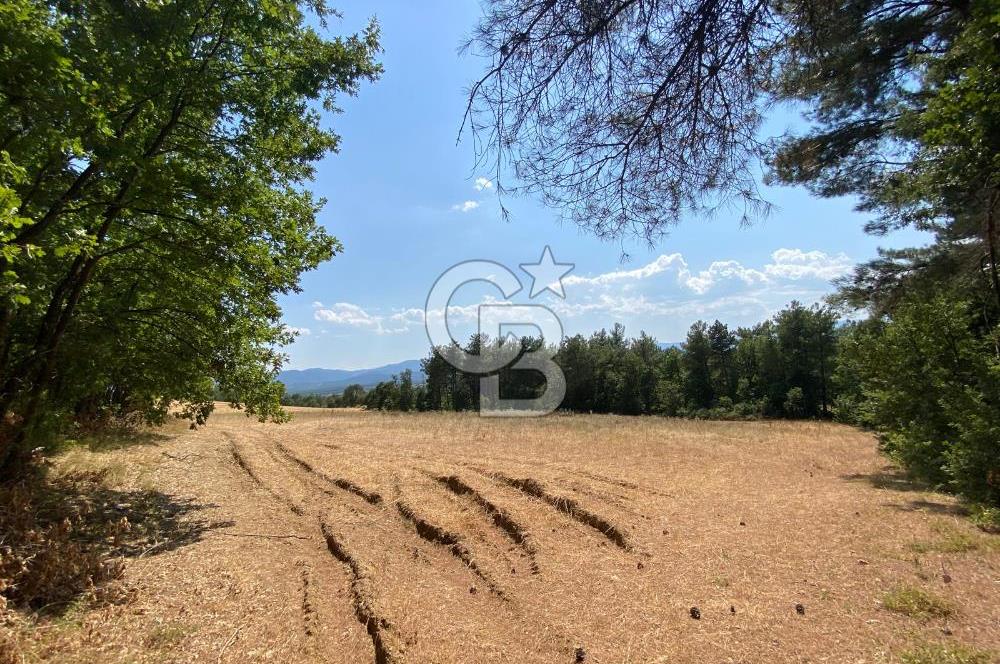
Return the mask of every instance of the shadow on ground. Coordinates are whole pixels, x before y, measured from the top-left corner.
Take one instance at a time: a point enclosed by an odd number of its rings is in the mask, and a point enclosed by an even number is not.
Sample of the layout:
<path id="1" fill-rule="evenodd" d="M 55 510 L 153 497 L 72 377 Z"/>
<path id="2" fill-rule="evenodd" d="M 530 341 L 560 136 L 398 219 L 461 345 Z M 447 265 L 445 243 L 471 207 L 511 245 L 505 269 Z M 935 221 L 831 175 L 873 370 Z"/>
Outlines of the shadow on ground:
<path id="1" fill-rule="evenodd" d="M 82 446 L 92 452 L 106 452 L 138 446 L 157 446 L 162 442 L 170 440 L 170 436 L 159 431 L 147 430 L 122 429 L 90 434 L 83 436 L 78 440 L 66 446 L 67 450 L 74 445 Z"/>
<path id="2" fill-rule="evenodd" d="M 912 500 L 902 504 L 892 503 L 886 505 L 905 512 L 922 512 L 943 515 L 964 517 L 969 515 L 968 509 L 961 505 L 943 500 L 939 502 L 934 502 L 926 500 Z"/>
<path id="3" fill-rule="evenodd" d="M 17 606 L 57 613 L 85 594 L 98 594 L 103 587 L 121 583 L 125 567 L 120 559 L 153 556 L 199 541 L 211 530 L 233 526 L 232 522 L 198 518 L 198 512 L 214 506 L 148 489 L 121 489 L 108 487 L 103 471 L 87 471 L 51 477 L 42 472 L 32 473 L 16 482 L 0 484 L 0 593 Z"/>
<path id="4" fill-rule="evenodd" d="M 856 482 L 866 482 L 875 488 L 905 492 L 925 492 L 933 490 L 929 486 L 909 478 L 903 471 L 893 466 L 886 466 L 878 471 L 871 473 L 862 473 L 842 475 L 840 479 Z"/>
<path id="5" fill-rule="evenodd" d="M 105 488 L 98 488 L 88 492 L 70 492 L 65 496 L 84 518 L 84 533 L 88 541 L 103 548 L 108 556 L 143 557 L 166 552 L 198 541 L 209 531 L 234 525 L 233 521 L 215 521 L 198 518 L 192 515 L 216 505 L 198 503 L 191 499 L 169 495 L 155 490 L 122 491 Z M 122 523 L 122 518 L 128 522 L 127 528 L 114 528 L 109 538 L 106 525 Z"/>
<path id="6" fill-rule="evenodd" d="M 931 486 L 911 479 L 901 470 L 893 466 L 887 466 L 874 473 L 842 475 L 841 479 L 854 482 L 865 482 L 875 488 L 900 492 L 917 492 L 931 494 L 935 493 L 935 489 Z M 909 500 L 902 503 L 888 503 L 885 505 L 905 512 L 923 512 L 954 516 L 968 516 L 968 510 L 964 507 L 943 496 L 939 500 L 924 498 Z"/>

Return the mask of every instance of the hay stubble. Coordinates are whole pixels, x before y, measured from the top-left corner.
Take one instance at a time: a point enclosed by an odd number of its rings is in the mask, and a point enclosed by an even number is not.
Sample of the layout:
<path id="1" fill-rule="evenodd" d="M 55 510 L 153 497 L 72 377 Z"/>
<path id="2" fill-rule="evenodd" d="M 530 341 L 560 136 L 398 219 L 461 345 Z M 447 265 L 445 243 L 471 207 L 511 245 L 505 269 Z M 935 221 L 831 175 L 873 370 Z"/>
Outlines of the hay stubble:
<path id="1" fill-rule="evenodd" d="M 179 661 L 252 661 L 415 662 L 572 662 L 584 651 L 587 662 L 724 661 L 890 661 L 915 644 L 948 638 L 984 648 L 1000 641 L 1000 551 L 987 545 L 964 551 L 914 552 L 913 541 L 934 541 L 942 526 L 969 531 L 951 498 L 868 481 L 887 471 L 870 435 L 849 428 L 815 423 L 717 423 L 603 416 L 558 416 L 535 420 L 484 419 L 471 415 L 306 411 L 289 425 L 258 425 L 222 409 L 202 431 L 179 433 L 161 447 L 171 453 L 154 474 L 157 484 L 200 501 L 232 533 L 297 534 L 283 539 L 206 536 L 201 541 L 131 563 L 128 574 L 142 587 L 135 605 L 95 617 L 95 628 L 132 660 L 153 661 L 163 655 L 127 645 L 154 626 L 180 620 L 197 626 L 172 652 Z M 922 585 L 956 608 L 950 616 L 919 620 L 886 610 L 880 601 L 887 589 L 900 584 Z M 933 574 L 946 560 L 950 584 Z"/>

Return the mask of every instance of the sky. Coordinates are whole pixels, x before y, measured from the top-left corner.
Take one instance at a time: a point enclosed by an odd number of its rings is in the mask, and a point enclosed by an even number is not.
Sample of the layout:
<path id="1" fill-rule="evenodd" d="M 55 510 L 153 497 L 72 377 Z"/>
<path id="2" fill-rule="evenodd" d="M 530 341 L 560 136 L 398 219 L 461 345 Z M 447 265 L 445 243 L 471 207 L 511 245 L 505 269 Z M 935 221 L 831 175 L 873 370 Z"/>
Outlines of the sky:
<path id="1" fill-rule="evenodd" d="M 512 216 L 503 220 L 491 172 L 476 169 L 474 146 L 468 139 L 457 142 L 468 86 L 482 73 L 485 62 L 459 51 L 482 11 L 477 0 L 341 0 L 334 4 L 344 17 L 329 21 L 330 35 L 356 32 L 374 15 L 381 24 L 384 74 L 376 83 L 364 85 L 356 98 L 340 98 L 341 114 L 327 114 L 324 120 L 342 137 L 340 152 L 321 161 L 311 190 L 328 201 L 318 219 L 344 245 L 344 252 L 301 278 L 302 292 L 280 298 L 285 324 L 300 334 L 286 350 L 289 368 L 365 368 L 427 356 L 429 345 L 422 314 L 433 284 L 450 266 L 475 259 L 495 261 L 516 274 L 525 288 L 510 301 L 547 305 L 557 314 L 565 334 L 585 334 L 622 322 L 631 337 L 644 331 L 665 342 L 682 341 L 693 321 L 718 319 L 733 326 L 753 324 L 768 318 L 794 299 L 810 305 L 835 290 L 830 282 L 876 254 L 877 247 L 921 245 L 927 241 L 912 230 L 875 238 L 862 232 L 866 216 L 853 210 L 854 199 L 818 199 L 801 188 L 764 187 L 764 197 L 775 206 L 769 217 L 748 227 L 740 226 L 738 211 L 684 220 L 653 248 L 640 241 L 606 243 L 560 221 L 560 213 L 529 197 L 503 199 Z M 457 338 L 475 329 L 476 303 L 505 300 L 495 286 L 479 283 L 462 286 L 451 301 L 448 319 Z M 546 246 L 556 262 L 574 265 L 562 282 L 565 299 L 547 291 L 531 299 L 532 276 L 518 265 L 538 262 Z M 795 113 L 785 110 L 770 118 L 765 129 L 771 133 L 804 127 Z"/>

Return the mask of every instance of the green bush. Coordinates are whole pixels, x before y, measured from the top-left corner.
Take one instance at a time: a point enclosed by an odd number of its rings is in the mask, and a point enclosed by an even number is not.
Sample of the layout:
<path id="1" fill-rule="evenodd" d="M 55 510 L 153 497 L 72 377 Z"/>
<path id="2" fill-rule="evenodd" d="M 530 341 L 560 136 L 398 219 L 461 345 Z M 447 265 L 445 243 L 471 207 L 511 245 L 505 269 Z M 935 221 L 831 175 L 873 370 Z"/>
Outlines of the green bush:
<path id="1" fill-rule="evenodd" d="M 976 328 L 981 325 L 968 303 L 940 294 L 932 299 L 906 302 L 897 307 L 891 318 L 858 335 L 858 350 L 854 357 L 863 383 L 863 389 L 884 450 L 920 480 L 957 492 L 969 499 L 993 505 L 1000 504 L 1000 363 L 995 356 L 991 337 L 1000 333 L 997 329 L 986 335 Z"/>

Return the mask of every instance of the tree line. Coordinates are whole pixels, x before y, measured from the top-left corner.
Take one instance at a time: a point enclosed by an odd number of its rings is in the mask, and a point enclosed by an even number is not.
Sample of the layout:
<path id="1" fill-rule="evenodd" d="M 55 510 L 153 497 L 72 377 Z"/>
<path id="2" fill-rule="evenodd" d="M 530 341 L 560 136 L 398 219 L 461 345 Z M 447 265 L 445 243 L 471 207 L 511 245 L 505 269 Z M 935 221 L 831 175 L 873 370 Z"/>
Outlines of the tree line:
<path id="1" fill-rule="evenodd" d="M 852 408 L 839 399 L 848 392 L 838 379 L 839 345 L 852 326 L 838 325 L 838 318 L 829 308 L 818 306 L 807 308 L 796 301 L 771 319 L 751 327 L 732 329 L 718 320 L 710 325 L 700 320 L 691 326 L 684 344 L 665 347 L 643 332 L 638 338 L 628 338 L 622 325 L 587 336 L 578 335 L 561 340 L 553 358 L 565 375 L 567 388 L 561 408 L 569 411 L 634 415 L 660 415 L 705 418 L 832 418 Z M 442 349 L 434 348 L 422 362 L 424 381 L 416 386 L 408 371 L 374 387 L 364 396 L 364 405 L 372 409 L 478 411 L 480 375 L 463 372 L 447 362 Z M 537 372 L 500 369 L 501 396 L 505 398 L 531 398 L 539 396 L 545 384 Z M 473 335 L 464 348 L 469 353 L 495 352 L 498 344 L 519 343 L 521 353 L 535 349 L 543 340 L 531 339 L 492 341 L 482 335 Z"/>

